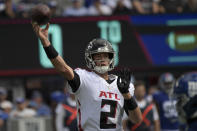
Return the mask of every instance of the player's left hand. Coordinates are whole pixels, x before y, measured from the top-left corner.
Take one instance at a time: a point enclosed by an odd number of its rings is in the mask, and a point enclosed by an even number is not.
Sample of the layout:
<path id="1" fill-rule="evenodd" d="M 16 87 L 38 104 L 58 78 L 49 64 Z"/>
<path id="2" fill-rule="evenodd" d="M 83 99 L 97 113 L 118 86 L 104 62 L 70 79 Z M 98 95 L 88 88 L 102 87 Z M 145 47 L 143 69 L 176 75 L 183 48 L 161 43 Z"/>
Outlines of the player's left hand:
<path id="1" fill-rule="evenodd" d="M 130 70 L 125 68 L 121 70 L 120 71 L 118 74 L 117 84 L 119 91 L 123 94 L 125 94 L 129 92 L 129 88 L 131 76 Z"/>

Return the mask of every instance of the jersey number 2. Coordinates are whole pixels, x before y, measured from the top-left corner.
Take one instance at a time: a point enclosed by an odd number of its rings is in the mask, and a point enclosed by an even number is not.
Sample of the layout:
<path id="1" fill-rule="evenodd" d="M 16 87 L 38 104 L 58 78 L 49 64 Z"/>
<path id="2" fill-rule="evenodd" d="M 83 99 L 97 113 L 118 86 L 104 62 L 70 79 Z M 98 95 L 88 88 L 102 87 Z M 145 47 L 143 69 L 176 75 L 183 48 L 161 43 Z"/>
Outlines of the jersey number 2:
<path id="1" fill-rule="evenodd" d="M 115 118 L 117 105 L 117 101 L 110 100 L 104 99 L 102 99 L 101 107 L 102 109 L 105 105 L 109 105 L 110 107 L 110 112 L 101 112 L 100 119 L 100 129 L 111 129 L 116 128 L 116 124 L 114 123 L 107 123 L 108 117 L 110 117 Z"/>

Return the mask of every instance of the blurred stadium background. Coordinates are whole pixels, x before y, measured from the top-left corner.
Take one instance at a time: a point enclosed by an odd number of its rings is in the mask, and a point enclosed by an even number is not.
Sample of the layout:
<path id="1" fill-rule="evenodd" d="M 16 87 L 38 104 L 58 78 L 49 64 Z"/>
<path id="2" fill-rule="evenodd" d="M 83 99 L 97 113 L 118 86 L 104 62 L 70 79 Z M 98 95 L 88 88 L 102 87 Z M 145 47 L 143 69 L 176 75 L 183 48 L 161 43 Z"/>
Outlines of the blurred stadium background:
<path id="1" fill-rule="evenodd" d="M 176 78 L 185 72 L 197 70 L 197 0 L 117 0 L 0 0 L 0 41 L 1 45 L 0 50 L 0 104 L 1 108 L 0 119 L 0 126 L 2 131 L 34 131 L 55 131 L 55 111 L 56 105 L 64 99 L 68 97 L 64 89 L 65 83 L 64 79 L 55 71 L 50 63 L 47 59 L 38 39 L 33 32 L 30 22 L 31 9 L 38 3 L 45 3 L 51 8 L 52 14 L 51 25 L 49 31 L 50 39 L 55 48 L 71 67 L 75 68 L 79 67 L 86 68 L 84 57 L 84 50 L 88 42 L 94 38 L 104 38 L 110 41 L 117 53 L 115 61 L 116 67 L 113 73 L 123 67 L 130 67 L 135 80 L 144 80 L 147 88 L 158 86 L 158 79 L 161 74 L 165 72 L 171 72 Z M 12 112 L 20 103 L 24 103 L 24 108 L 28 107 L 35 111 L 26 110 L 28 115 L 24 114 L 17 116 Z M 38 112 L 36 107 L 38 103 L 45 103 L 43 107 Z M 19 117 L 25 118 L 18 120 Z M 9 115 L 12 115 L 11 120 Z"/>

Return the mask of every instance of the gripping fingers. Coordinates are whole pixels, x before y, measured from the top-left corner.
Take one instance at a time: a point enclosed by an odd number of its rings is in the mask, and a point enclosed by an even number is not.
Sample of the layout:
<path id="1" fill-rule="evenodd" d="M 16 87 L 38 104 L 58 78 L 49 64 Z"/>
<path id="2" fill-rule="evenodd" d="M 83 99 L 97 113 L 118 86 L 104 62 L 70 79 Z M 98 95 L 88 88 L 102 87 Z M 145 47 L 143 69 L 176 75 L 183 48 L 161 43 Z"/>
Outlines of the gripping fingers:
<path id="1" fill-rule="evenodd" d="M 39 25 L 35 23 L 32 23 L 32 25 L 33 29 L 37 36 L 38 35 L 39 35 L 40 30 L 41 30 Z"/>
<path id="2" fill-rule="evenodd" d="M 45 30 L 48 30 L 49 29 L 49 25 L 50 25 L 48 22 L 45 28 Z"/>

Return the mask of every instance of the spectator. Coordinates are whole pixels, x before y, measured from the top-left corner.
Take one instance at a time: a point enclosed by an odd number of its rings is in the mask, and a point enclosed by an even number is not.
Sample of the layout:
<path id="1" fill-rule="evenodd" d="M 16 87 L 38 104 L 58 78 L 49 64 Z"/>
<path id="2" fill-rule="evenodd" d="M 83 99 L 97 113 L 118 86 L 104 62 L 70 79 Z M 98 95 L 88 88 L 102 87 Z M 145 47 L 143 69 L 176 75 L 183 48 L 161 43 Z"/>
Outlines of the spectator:
<path id="1" fill-rule="evenodd" d="M 7 92 L 4 87 L 1 87 L 0 90 L 0 103 L 4 102 L 5 100 L 6 102 L 7 96 Z"/>
<path id="2" fill-rule="evenodd" d="M 100 0 L 101 4 L 105 5 L 109 7 L 113 10 L 114 10 L 115 6 L 116 7 L 119 0 Z M 128 8 L 128 9 L 132 9 L 132 4 L 131 0 L 123 0 L 122 2 L 124 6 Z M 90 8 L 88 7 L 92 6 L 95 0 L 84 0 L 84 3 L 85 7 Z"/>
<path id="3" fill-rule="evenodd" d="M 0 110 L 0 131 L 6 131 L 6 122 L 8 118 L 8 116 L 4 111 Z"/>
<path id="4" fill-rule="evenodd" d="M 57 2 L 55 1 L 51 1 L 47 3 L 49 4 L 48 5 L 50 9 L 51 15 L 51 17 L 55 17 L 58 16 L 57 7 Z"/>
<path id="5" fill-rule="evenodd" d="M 183 8 L 183 12 L 189 13 L 196 12 L 197 12 L 197 0 L 187 0 L 187 3 L 185 4 Z"/>
<path id="6" fill-rule="evenodd" d="M 43 101 L 42 95 L 37 91 L 35 91 L 34 93 L 33 91 L 32 99 L 32 103 L 33 103 L 35 108 L 37 112 L 37 116 L 50 116 L 51 115 L 51 111 L 48 105 L 46 105 Z"/>
<path id="7" fill-rule="evenodd" d="M 0 18 L 15 18 L 16 15 L 14 11 L 13 6 L 12 0 L 5 0 L 4 4 L 2 3 L 0 3 L 0 5 L 2 9 L 2 11 L 0 11 Z"/>
<path id="8" fill-rule="evenodd" d="M 93 4 L 93 5 L 90 6 L 88 10 L 89 15 L 93 16 L 104 15 L 111 15 L 112 14 L 112 10 L 109 6 L 102 4 L 100 0 L 95 0 Z"/>
<path id="9" fill-rule="evenodd" d="M 17 13 L 19 17 L 26 18 L 30 18 L 31 12 L 31 10 L 35 5 L 40 3 L 42 1 L 40 0 L 20 0 L 17 5 Z"/>
<path id="10" fill-rule="evenodd" d="M 120 0 L 100 0 L 102 4 L 104 4 L 108 6 L 113 10 L 114 10 L 117 5 L 119 1 Z M 122 4 L 127 8 L 130 9 L 132 9 L 132 4 L 131 0 L 122 0 Z"/>
<path id="11" fill-rule="evenodd" d="M 0 12 L 4 10 L 5 8 L 5 4 L 4 0 L 0 0 Z"/>
<path id="12" fill-rule="evenodd" d="M 8 101 L 5 101 L 1 103 L 1 107 L 4 112 L 9 115 L 12 110 L 13 106 L 12 103 Z"/>
<path id="13" fill-rule="evenodd" d="M 51 5 L 54 11 L 54 6 L 55 8 L 56 6 L 55 11 L 56 16 L 59 16 L 57 17 L 62 16 L 63 12 L 69 7 L 70 8 L 72 4 L 72 0 L 44 0 L 44 3 L 48 4 L 50 7 Z"/>
<path id="14" fill-rule="evenodd" d="M 139 107 L 140 107 L 141 110 L 144 117 L 143 118 L 142 122 L 137 124 L 134 124 L 129 120 L 126 121 L 126 125 L 128 130 L 135 131 L 158 131 L 160 130 L 159 119 L 158 113 L 154 104 L 149 102 L 146 98 L 145 96 L 146 94 L 146 90 L 145 85 L 143 81 L 137 81 L 134 83 L 135 91 L 135 97 Z"/>
<path id="15" fill-rule="evenodd" d="M 161 90 L 162 91 L 159 91 L 154 94 L 153 95 L 153 101 L 156 103 L 157 109 L 159 113 L 161 129 L 162 130 L 178 131 L 179 127 L 178 116 L 175 106 L 175 105 L 177 101 L 171 97 L 172 95 L 173 87 L 175 80 L 174 76 L 170 73 L 164 73 L 160 76 L 159 81 L 159 86 Z"/>
<path id="16" fill-rule="evenodd" d="M 72 4 L 70 7 L 68 7 L 64 10 L 62 15 L 65 16 L 82 16 L 87 15 L 87 10 L 82 4 L 82 0 L 71 0 Z"/>
<path id="17" fill-rule="evenodd" d="M 12 104 L 11 102 L 7 100 L 7 90 L 5 90 L 5 87 L 1 87 L 0 90 L 0 110 L 1 108 L 0 113 L 0 130 L 4 131 L 5 129 L 6 131 L 6 124 L 7 120 L 9 117 L 10 112 L 12 109 Z"/>
<path id="18" fill-rule="evenodd" d="M 36 111 L 37 111 L 37 104 L 33 101 L 29 101 L 27 105 L 27 107 L 32 109 Z"/>
<path id="19" fill-rule="evenodd" d="M 145 14 L 146 14 L 155 13 L 153 14 L 159 13 L 159 6 L 158 4 L 159 0 L 133 0 L 133 7 L 136 13 Z"/>
<path id="20" fill-rule="evenodd" d="M 44 1 L 42 0 L 20 0 L 20 2 L 31 4 L 38 4 Z"/>
<path id="21" fill-rule="evenodd" d="M 12 103 L 8 101 L 5 101 L 0 104 L 2 105 L 0 105 L 2 110 L 0 112 L 0 131 L 3 130 L 1 131 L 6 131 L 7 124 L 7 120 L 8 120 L 10 116 L 10 112 L 11 112 L 13 107 Z"/>
<path id="22" fill-rule="evenodd" d="M 113 11 L 113 15 L 127 14 L 131 14 L 131 10 L 125 6 L 123 2 L 125 0 L 118 0 L 117 4 L 114 10 Z"/>
<path id="23" fill-rule="evenodd" d="M 182 0 L 161 0 L 160 3 L 160 8 L 159 6 L 160 13 L 182 13 L 183 11 L 184 1 Z"/>
<path id="24" fill-rule="evenodd" d="M 7 94 L 8 96 L 7 91 L 5 88 L 6 87 L 1 87 L 0 90 L 0 104 L 3 104 L 1 103 L 6 102 L 11 103 L 11 102 L 7 100 Z"/>
<path id="25" fill-rule="evenodd" d="M 92 5 L 94 0 L 84 0 L 84 5 L 87 9 L 88 8 Z"/>
<path id="26" fill-rule="evenodd" d="M 32 109 L 28 108 L 27 107 L 27 103 L 25 99 L 20 97 L 16 99 L 16 109 L 15 109 L 10 113 L 10 117 L 21 118 L 31 117 L 36 116 L 36 111 Z"/>

